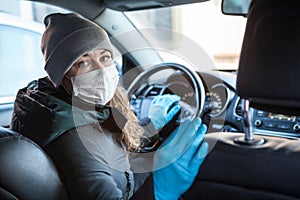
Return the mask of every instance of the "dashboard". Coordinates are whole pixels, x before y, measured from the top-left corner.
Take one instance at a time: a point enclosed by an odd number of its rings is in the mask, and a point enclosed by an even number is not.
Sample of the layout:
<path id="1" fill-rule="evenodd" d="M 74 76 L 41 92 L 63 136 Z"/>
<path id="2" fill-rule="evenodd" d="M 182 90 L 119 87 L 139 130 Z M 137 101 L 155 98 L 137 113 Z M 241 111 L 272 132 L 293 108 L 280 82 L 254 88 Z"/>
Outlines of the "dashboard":
<path id="1" fill-rule="evenodd" d="M 196 72 L 201 79 L 205 89 L 204 94 L 199 94 L 205 96 L 205 100 L 201 117 L 208 127 L 208 133 L 213 132 L 244 132 L 243 113 L 243 100 L 237 96 L 235 89 L 236 72 L 229 72 L 212 71 L 208 72 Z M 152 100 L 156 95 L 171 94 L 176 94 L 181 97 L 180 104 L 184 111 L 180 117 L 184 119 L 191 118 L 196 105 L 194 96 L 196 95 L 194 90 L 192 89 L 190 81 L 183 76 L 179 71 L 171 75 L 167 78 L 157 79 L 154 81 L 144 84 L 136 90 L 130 99 L 131 108 L 140 120 L 148 115 L 148 110 Z M 251 109 L 252 122 L 251 123 L 254 134 L 277 136 L 289 138 L 300 138 L 300 116 L 290 116 L 276 113 L 272 113 L 260 110 Z"/>

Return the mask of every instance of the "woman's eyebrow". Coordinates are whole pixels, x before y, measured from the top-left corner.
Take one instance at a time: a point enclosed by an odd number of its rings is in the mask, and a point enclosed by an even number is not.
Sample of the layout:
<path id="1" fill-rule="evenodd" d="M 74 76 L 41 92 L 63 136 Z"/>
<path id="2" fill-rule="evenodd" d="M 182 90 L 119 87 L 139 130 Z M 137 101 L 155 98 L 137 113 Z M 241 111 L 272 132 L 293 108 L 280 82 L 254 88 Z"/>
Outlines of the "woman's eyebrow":
<path id="1" fill-rule="evenodd" d="M 104 50 L 100 52 L 100 55 L 102 55 L 106 53 L 112 54 L 109 52 L 111 51 L 105 50 Z"/>
<path id="2" fill-rule="evenodd" d="M 98 53 L 101 55 L 108 53 L 111 55 L 110 51 L 106 50 L 103 50 Z M 93 53 L 90 52 L 85 54 L 81 57 L 86 57 L 91 55 Z"/>

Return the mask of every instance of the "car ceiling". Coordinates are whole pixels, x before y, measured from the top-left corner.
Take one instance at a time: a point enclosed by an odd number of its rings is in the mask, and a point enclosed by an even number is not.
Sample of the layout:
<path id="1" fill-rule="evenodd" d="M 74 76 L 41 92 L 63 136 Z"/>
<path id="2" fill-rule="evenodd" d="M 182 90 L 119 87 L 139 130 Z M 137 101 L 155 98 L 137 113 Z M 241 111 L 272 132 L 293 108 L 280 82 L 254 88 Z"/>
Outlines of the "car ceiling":
<path id="1" fill-rule="evenodd" d="M 87 18 L 93 20 L 105 10 L 105 8 L 108 8 L 119 11 L 128 11 L 148 9 L 167 7 L 185 4 L 188 4 L 208 1 L 210 0 L 150 0 L 152 1 L 146 0 L 71 0 L 73 1 L 67 0 L 32 0 L 35 1 L 52 4 L 70 10 L 80 13 Z"/>

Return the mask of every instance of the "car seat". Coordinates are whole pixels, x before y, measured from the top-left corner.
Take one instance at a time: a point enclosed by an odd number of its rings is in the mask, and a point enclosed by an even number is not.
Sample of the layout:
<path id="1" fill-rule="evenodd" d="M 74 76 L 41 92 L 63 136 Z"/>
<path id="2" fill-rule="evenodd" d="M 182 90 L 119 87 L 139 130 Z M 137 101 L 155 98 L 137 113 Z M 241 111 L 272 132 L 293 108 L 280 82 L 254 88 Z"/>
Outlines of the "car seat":
<path id="1" fill-rule="evenodd" d="M 9 199 L 16 200 L 14 199 L 31 200 L 54 200 L 67 199 L 66 192 L 53 163 L 46 153 L 37 145 L 29 139 L 21 135 L 6 128 L 0 127 L 0 199 L 3 200 Z"/>
<path id="2" fill-rule="evenodd" d="M 298 139 L 290 139 L 253 134 L 251 127 L 251 108 L 269 112 L 296 116 L 300 116 L 300 55 L 300 0 L 253 0 L 250 6 L 237 77 L 237 93 L 245 103 L 244 108 L 245 133 L 212 133 L 206 135 L 206 139 L 209 143 L 211 149 L 205 161 L 201 167 L 197 178 L 190 190 L 184 195 L 184 199 L 227 199 L 249 200 L 260 199 L 300 199 L 299 185 L 300 181 L 300 143 Z M 281 131 L 283 136 L 285 131 Z"/>

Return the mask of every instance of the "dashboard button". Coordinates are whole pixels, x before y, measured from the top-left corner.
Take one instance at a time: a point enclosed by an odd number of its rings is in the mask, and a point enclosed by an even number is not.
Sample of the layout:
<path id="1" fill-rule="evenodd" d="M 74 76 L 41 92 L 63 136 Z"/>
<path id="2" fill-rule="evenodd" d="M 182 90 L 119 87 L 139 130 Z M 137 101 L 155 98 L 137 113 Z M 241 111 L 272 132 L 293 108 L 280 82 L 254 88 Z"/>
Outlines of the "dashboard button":
<path id="1" fill-rule="evenodd" d="M 300 124 L 298 123 L 296 123 L 293 127 L 294 132 L 295 131 L 299 131 L 300 129 Z"/>
<path id="2" fill-rule="evenodd" d="M 277 128 L 278 127 L 277 123 L 271 122 L 265 122 L 264 125 L 265 127 L 272 128 Z"/>
<path id="3" fill-rule="evenodd" d="M 262 126 L 260 125 L 262 124 L 261 120 L 256 120 L 255 123 L 254 123 L 256 127 Z"/>
<path id="4" fill-rule="evenodd" d="M 277 127 L 280 129 L 286 130 L 290 129 L 290 126 L 287 124 L 281 124 Z"/>
<path id="5" fill-rule="evenodd" d="M 259 110 L 258 110 L 256 114 L 256 115 L 260 117 L 264 117 L 267 116 L 267 112 Z"/>

